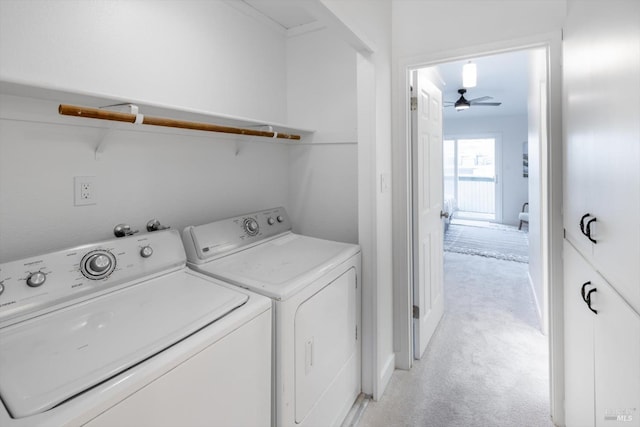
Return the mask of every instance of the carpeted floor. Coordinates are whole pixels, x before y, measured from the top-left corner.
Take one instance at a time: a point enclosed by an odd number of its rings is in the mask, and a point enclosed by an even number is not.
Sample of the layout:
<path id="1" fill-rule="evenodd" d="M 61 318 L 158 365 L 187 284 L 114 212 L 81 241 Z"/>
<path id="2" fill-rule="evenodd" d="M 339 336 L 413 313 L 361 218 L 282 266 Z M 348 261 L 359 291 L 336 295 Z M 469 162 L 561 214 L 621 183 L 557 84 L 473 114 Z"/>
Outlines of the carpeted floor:
<path id="1" fill-rule="evenodd" d="M 449 252 L 445 256 L 445 313 L 422 359 L 416 362 L 411 371 L 396 370 L 381 401 L 369 403 L 357 427 L 470 427 L 547 427 L 553 425 L 549 419 L 548 362 L 547 338 L 540 332 L 527 277 L 527 264 Z"/>
<path id="2" fill-rule="evenodd" d="M 528 263 L 528 236 L 526 232 L 519 230 L 515 227 L 497 225 L 489 226 L 481 226 L 451 223 L 444 235 L 444 251 L 481 256 L 524 263 Z"/>

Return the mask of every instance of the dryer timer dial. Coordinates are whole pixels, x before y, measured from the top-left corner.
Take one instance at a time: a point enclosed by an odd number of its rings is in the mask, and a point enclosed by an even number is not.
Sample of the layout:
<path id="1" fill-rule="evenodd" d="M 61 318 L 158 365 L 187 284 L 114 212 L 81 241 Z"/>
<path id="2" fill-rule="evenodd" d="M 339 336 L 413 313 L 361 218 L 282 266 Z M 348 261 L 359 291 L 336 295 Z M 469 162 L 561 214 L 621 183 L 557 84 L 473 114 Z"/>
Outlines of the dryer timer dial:
<path id="1" fill-rule="evenodd" d="M 84 276 L 92 280 L 97 280 L 108 277 L 114 270 L 116 265 L 115 256 L 110 252 L 106 250 L 97 250 L 88 253 L 82 258 L 81 265 L 81 271 Z"/>
<path id="2" fill-rule="evenodd" d="M 243 227 L 246 233 L 250 236 L 254 236 L 258 234 L 259 230 L 259 225 L 257 221 L 253 218 L 245 218 L 243 222 Z"/>

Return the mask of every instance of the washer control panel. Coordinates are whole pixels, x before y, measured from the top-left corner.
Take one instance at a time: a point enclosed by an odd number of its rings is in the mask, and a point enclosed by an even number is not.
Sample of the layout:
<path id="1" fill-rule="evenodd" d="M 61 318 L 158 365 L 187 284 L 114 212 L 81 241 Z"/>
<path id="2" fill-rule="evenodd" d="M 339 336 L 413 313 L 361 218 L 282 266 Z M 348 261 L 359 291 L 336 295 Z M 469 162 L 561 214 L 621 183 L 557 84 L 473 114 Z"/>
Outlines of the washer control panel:
<path id="1" fill-rule="evenodd" d="M 128 286 L 155 274 L 185 266 L 186 259 L 178 231 L 173 230 L 163 231 L 115 239 L 68 249 L 33 257 L 0 264 L 0 323 L 13 319 L 22 320 L 47 309 L 71 304 L 120 287 Z"/>
<path id="2" fill-rule="evenodd" d="M 199 226 L 188 227 L 184 230 L 183 239 L 189 260 L 195 262 L 208 260 L 213 257 L 225 254 L 237 249 L 291 230 L 291 224 L 284 208 L 278 207 L 222 220 Z"/>

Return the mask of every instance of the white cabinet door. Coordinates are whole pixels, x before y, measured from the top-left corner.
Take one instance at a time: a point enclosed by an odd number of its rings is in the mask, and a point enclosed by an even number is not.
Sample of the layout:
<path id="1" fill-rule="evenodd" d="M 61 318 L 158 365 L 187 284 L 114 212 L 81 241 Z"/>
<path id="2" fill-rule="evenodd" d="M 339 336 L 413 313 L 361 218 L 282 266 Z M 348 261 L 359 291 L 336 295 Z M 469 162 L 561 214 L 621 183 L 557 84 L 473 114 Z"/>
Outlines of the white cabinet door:
<path id="1" fill-rule="evenodd" d="M 564 246 L 565 276 L 565 405 L 566 427 L 609 426 L 624 422 L 625 426 L 640 427 L 640 316 L 618 294 L 587 262 L 571 244 L 565 241 Z"/>
<path id="2" fill-rule="evenodd" d="M 592 296 L 592 305 L 598 312 L 596 317 L 594 334 L 595 340 L 595 360 L 596 408 L 595 412 L 596 426 L 608 426 L 619 425 L 640 427 L 640 316 L 631 309 L 609 285 L 600 278 L 596 278 L 594 284 L 597 290 Z"/>
<path id="3" fill-rule="evenodd" d="M 593 349 L 594 345 L 593 324 L 595 316 L 588 308 L 581 295 L 581 287 L 591 279 L 591 268 L 573 247 L 565 241 L 564 245 L 565 277 L 564 297 L 565 313 L 565 419 L 567 427 L 585 427 L 594 425 L 594 402 L 595 388 L 593 371 L 594 363 Z"/>
<path id="4" fill-rule="evenodd" d="M 574 2 L 564 30 L 563 63 L 565 150 L 564 192 L 565 226 L 567 237 L 604 277 L 636 310 L 640 311 L 640 170 L 640 126 L 637 121 L 640 116 L 640 27 L 637 20 L 640 15 L 640 1 L 618 2 L 614 9 L 606 2 Z M 591 236 L 597 243 L 593 244 L 582 233 L 578 225 L 582 216 L 587 213 L 592 214 L 587 220 L 598 219 L 590 224 Z M 620 99 L 632 100 L 620 107 Z"/>

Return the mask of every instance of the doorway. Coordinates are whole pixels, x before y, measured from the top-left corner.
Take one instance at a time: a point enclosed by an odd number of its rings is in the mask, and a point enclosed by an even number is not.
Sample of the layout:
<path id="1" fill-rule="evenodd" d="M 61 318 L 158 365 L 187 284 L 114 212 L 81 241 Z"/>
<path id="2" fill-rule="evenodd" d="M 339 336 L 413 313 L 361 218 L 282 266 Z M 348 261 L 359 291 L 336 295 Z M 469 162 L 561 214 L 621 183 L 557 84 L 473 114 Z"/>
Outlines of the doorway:
<path id="1" fill-rule="evenodd" d="M 412 70 L 445 63 L 448 61 L 469 58 L 483 53 L 487 55 L 537 47 L 544 51 L 544 71 L 542 75 L 550 84 L 544 88 L 550 93 L 543 109 L 538 109 L 536 126 L 545 121 L 549 125 L 547 129 L 538 128 L 539 160 L 540 164 L 539 203 L 540 219 L 537 233 L 540 237 L 539 264 L 534 267 L 540 271 L 540 278 L 544 288 L 551 290 L 549 294 L 539 294 L 543 304 L 548 303 L 550 307 L 550 327 L 549 331 L 551 378 L 551 411 L 554 419 L 562 419 L 562 353 L 561 286 L 549 286 L 549 284 L 561 280 L 561 260 L 562 224 L 559 212 L 561 193 L 560 171 L 561 167 L 561 147 L 559 143 L 561 132 L 559 117 L 561 98 L 559 87 L 554 82 L 559 82 L 560 66 L 560 39 L 558 34 L 553 37 L 542 37 L 535 42 L 523 45 L 517 41 L 489 46 L 484 49 L 469 49 L 455 57 L 429 57 L 417 62 L 416 58 L 400 61 L 401 68 L 407 73 L 400 76 L 398 84 L 407 94 L 410 82 L 409 75 Z M 393 292 L 398 301 L 405 299 L 407 306 L 396 314 L 395 331 L 398 335 L 396 359 L 398 368 L 410 369 L 412 362 L 411 339 L 403 338 L 411 335 L 411 324 L 406 319 L 411 319 L 411 292 L 403 287 L 401 283 L 412 283 L 412 256 L 410 252 L 395 251 L 397 268 L 396 275 L 398 285 Z M 400 144 L 395 148 L 394 178 L 400 181 L 411 176 L 411 156 L 408 142 L 404 145 Z M 394 216 L 401 219 L 411 210 L 410 183 L 407 184 L 406 193 L 400 192 L 394 195 Z M 411 249 L 412 230 L 410 221 L 399 221 L 393 225 L 407 233 L 397 232 L 394 247 Z M 409 101 L 406 97 L 406 107 L 399 110 L 399 121 L 409 123 Z M 400 125 L 398 141 L 408 141 L 408 128 Z M 402 281 L 403 273 L 410 281 Z M 523 142 L 519 140 L 520 156 Z"/>

